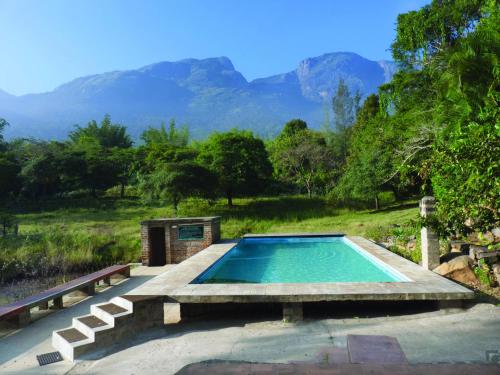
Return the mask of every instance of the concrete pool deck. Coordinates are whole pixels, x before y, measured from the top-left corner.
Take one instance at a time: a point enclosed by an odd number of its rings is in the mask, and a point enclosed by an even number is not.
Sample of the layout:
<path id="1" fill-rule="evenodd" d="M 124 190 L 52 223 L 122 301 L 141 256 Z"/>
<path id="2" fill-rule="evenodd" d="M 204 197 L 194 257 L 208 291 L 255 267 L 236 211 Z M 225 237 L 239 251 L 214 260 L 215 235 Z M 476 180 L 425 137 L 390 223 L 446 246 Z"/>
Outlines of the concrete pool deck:
<path id="1" fill-rule="evenodd" d="M 166 301 L 184 304 L 239 303 L 288 303 L 292 304 L 325 301 L 408 301 L 423 300 L 443 302 L 443 307 L 451 306 L 451 301 L 457 302 L 473 298 L 473 292 L 462 286 L 423 268 L 416 264 L 399 256 L 364 238 L 345 236 L 352 242 L 380 261 L 407 277 L 411 281 L 393 282 L 290 283 L 249 284 L 245 283 L 217 284 L 190 284 L 194 279 L 234 247 L 238 241 L 228 241 L 212 245 L 204 250 L 181 263 L 174 268 L 158 276 L 139 287 L 127 293 L 127 295 L 154 296 L 164 296 Z M 309 234 L 287 234 L 287 236 L 305 236 Z M 261 235 L 265 237 L 274 237 L 279 235 Z"/>

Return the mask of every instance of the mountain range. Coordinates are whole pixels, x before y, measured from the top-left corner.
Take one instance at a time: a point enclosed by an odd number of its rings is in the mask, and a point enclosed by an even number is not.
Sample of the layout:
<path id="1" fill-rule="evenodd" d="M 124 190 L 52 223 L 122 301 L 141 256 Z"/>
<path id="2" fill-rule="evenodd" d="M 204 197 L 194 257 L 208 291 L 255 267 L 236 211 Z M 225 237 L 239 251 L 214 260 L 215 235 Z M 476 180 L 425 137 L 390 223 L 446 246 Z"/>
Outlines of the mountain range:
<path id="1" fill-rule="evenodd" d="M 174 62 L 160 62 L 134 70 L 116 71 L 78 78 L 62 85 L 50 92 L 15 96 L 0 90 L 0 117 L 4 118 L 12 125 L 5 130 L 6 138 L 21 137 L 33 137 L 45 139 L 64 139 L 75 124 L 84 125 L 91 119 L 101 120 L 105 113 L 110 114 L 113 121 L 126 125 L 131 135 L 136 139 L 147 126 L 157 126 L 162 122 L 175 117 L 177 124 L 187 124 L 193 137 L 200 138 L 215 130 L 222 131 L 235 127 L 250 129 L 263 136 L 275 135 L 287 120 L 300 117 L 317 129 L 324 121 L 339 80 L 343 78 L 352 92 L 358 91 L 364 96 L 376 92 L 378 86 L 390 80 L 397 69 L 392 61 L 372 61 L 351 52 L 336 52 L 302 60 L 296 69 L 290 72 L 248 81 L 233 65 L 229 58 L 186 59 Z"/>

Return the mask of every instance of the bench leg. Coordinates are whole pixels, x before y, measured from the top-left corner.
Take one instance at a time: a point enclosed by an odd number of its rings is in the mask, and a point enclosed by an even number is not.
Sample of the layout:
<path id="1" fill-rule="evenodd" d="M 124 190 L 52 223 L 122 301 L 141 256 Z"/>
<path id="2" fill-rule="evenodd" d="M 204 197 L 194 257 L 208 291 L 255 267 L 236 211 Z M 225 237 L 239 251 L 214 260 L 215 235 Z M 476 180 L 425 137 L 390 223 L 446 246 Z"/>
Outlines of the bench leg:
<path id="1" fill-rule="evenodd" d="M 127 278 L 130 278 L 130 268 L 128 268 L 122 272 L 122 275 Z"/>
<path id="2" fill-rule="evenodd" d="M 108 285 L 106 286 L 111 286 L 111 278 L 109 275 L 107 278 L 106 276 L 103 280 L 103 284 Z"/>
<path id="3" fill-rule="evenodd" d="M 89 296 L 94 295 L 95 293 L 95 283 L 92 283 L 85 287 L 82 291 Z"/>
<path id="4" fill-rule="evenodd" d="M 95 294 L 95 283 L 91 283 L 81 288 L 83 289 L 76 290 L 70 293 L 70 296 L 75 297 L 84 297 L 91 296 Z"/>
<path id="5" fill-rule="evenodd" d="M 30 309 L 27 309 L 18 314 L 16 318 L 18 327 L 24 327 L 26 326 L 31 322 L 31 318 Z"/>
<path id="6" fill-rule="evenodd" d="M 64 307 L 63 304 L 63 300 L 62 296 L 60 297 L 58 297 L 53 300 L 53 305 L 55 309 L 62 309 Z"/>
<path id="7" fill-rule="evenodd" d="M 37 307 L 39 307 L 39 310 L 47 310 L 49 308 L 48 304 L 48 300 L 47 302 L 45 302 L 41 304 Z"/>

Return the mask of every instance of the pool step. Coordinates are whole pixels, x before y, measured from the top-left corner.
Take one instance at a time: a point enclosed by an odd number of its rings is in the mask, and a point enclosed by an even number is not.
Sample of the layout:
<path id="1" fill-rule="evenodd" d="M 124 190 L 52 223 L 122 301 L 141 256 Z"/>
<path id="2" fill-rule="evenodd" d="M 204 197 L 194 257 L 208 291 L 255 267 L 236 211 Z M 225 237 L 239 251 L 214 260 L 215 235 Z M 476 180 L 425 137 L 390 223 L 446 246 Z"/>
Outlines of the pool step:
<path id="1" fill-rule="evenodd" d="M 102 349 L 115 343 L 118 339 L 142 329 L 157 325 L 163 324 L 163 302 L 161 298 L 154 298 L 154 296 L 126 296 L 116 297 L 105 303 L 96 304 L 91 306 L 89 315 L 73 318 L 72 327 L 52 332 L 52 344 L 62 355 L 66 359 L 73 361 L 84 354 L 96 349 Z"/>

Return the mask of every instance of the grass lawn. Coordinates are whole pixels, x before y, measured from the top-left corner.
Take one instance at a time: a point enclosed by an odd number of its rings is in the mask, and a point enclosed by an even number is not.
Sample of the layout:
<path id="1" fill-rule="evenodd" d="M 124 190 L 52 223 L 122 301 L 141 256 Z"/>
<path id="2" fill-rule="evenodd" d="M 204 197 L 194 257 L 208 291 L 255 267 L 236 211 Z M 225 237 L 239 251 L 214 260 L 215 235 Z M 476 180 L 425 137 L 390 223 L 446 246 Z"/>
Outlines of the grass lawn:
<path id="1" fill-rule="evenodd" d="M 147 219 L 173 216 L 173 209 L 166 205 L 148 206 L 135 199 L 103 199 L 90 201 L 67 201 L 45 202 L 43 208 L 26 208 L 16 216 L 19 222 L 19 235 L 15 237 L 0 238 L 0 287 L 7 285 L 13 280 L 46 278 L 56 275 L 69 276 L 94 270 L 110 264 L 140 261 L 140 222 Z M 380 227 L 388 227 L 395 224 L 401 225 L 417 217 L 418 211 L 416 202 L 408 202 L 375 212 L 370 210 L 356 211 L 335 208 L 322 199 L 292 196 L 268 198 L 235 199 L 233 208 L 228 207 L 223 199 L 211 204 L 205 201 L 193 199 L 180 204 L 178 216 L 222 216 L 221 229 L 223 238 L 236 238 L 248 233 L 325 232 L 340 232 L 350 235 L 358 235 L 370 237 L 380 232 Z"/>
<path id="2" fill-rule="evenodd" d="M 177 216 L 207 216 L 218 215 L 222 216 L 222 238 L 237 238 L 247 233 L 323 232 L 340 232 L 350 235 L 358 235 L 365 236 L 378 227 L 396 224 L 400 225 L 412 219 L 416 219 L 418 214 L 417 202 L 408 202 L 393 205 L 379 211 L 365 210 L 356 211 L 336 208 L 328 204 L 322 199 L 311 199 L 303 197 L 282 197 L 272 198 L 235 199 L 233 208 L 228 207 L 223 199 L 211 205 L 202 200 L 191 200 L 181 203 Z M 126 242 L 132 251 L 139 255 L 140 240 L 139 233 L 139 222 L 147 219 L 173 216 L 173 210 L 168 206 L 146 206 L 135 200 L 106 200 L 96 203 L 91 207 L 50 208 L 35 212 L 16 215 L 20 224 L 20 234 L 39 234 L 54 228 L 74 233 L 83 232 L 90 233 L 100 237 L 104 236 Z"/>

